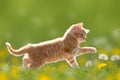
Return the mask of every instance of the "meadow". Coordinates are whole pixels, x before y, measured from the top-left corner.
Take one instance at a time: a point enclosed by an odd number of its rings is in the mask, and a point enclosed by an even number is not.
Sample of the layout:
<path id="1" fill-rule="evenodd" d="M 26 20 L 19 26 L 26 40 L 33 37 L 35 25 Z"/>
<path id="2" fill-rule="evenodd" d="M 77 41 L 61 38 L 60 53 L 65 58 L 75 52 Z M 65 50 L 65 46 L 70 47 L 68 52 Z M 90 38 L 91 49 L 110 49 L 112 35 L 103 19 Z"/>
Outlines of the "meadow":
<path id="1" fill-rule="evenodd" d="M 110 59 L 109 58 L 113 55 L 119 55 L 120 51 L 119 49 L 114 49 L 110 52 L 107 52 L 103 49 L 102 49 L 95 54 L 86 54 L 79 57 L 77 59 L 80 67 L 76 69 L 71 68 L 65 61 L 63 61 L 55 63 L 47 64 L 40 69 L 38 70 L 25 70 L 22 66 L 21 59 L 15 57 L 9 58 L 10 56 L 6 50 L 4 51 L 1 50 L 0 54 L 4 54 L 4 55 L 0 57 L 0 59 L 2 59 L 0 66 L 0 79 L 3 80 L 62 80 L 60 79 L 67 80 L 119 80 L 120 78 L 120 61 L 120 57 L 118 58 L 114 58 L 114 60 Z M 107 60 L 104 60 L 105 58 L 100 59 L 98 56 L 102 53 L 103 54 L 109 53 L 108 58 Z M 92 62 L 92 64 L 90 63 L 87 64 L 88 61 Z"/>
<path id="2" fill-rule="evenodd" d="M 120 80 L 120 14 L 120 9 L 119 11 L 120 5 L 119 6 L 120 1 L 118 0 L 104 0 L 98 1 L 94 0 L 88 1 L 90 0 L 63 0 L 65 1 L 50 0 L 52 1 L 46 0 L 0 0 L 0 80 Z M 61 61 L 56 63 L 47 64 L 38 70 L 25 70 L 22 66 L 22 56 L 20 57 L 16 57 L 12 55 L 10 55 L 6 48 L 5 43 L 5 42 L 9 42 L 12 44 L 13 48 L 17 49 L 29 43 L 38 43 L 44 41 L 50 40 L 55 38 L 63 36 L 64 32 L 73 24 L 80 23 L 78 22 L 82 22 L 84 23 L 84 27 L 90 29 L 90 32 L 88 33 L 86 42 L 81 44 L 80 46 L 92 46 L 97 48 L 97 53 L 93 54 L 85 54 L 78 57 L 77 56 L 78 65 L 79 63 L 79 68 L 74 69 L 69 66 L 65 61 Z"/>

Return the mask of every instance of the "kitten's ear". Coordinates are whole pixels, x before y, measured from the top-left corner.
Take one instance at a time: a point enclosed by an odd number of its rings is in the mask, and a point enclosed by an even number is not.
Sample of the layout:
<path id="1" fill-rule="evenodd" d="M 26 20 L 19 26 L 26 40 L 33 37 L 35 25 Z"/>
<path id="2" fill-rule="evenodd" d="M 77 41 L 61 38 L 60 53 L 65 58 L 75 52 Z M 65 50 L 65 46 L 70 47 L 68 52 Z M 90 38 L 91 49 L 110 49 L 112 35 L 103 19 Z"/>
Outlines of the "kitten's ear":
<path id="1" fill-rule="evenodd" d="M 76 23 L 76 27 L 78 30 L 83 28 L 83 23 L 82 22 L 77 24 Z"/>
<path id="2" fill-rule="evenodd" d="M 89 29 L 85 29 L 85 31 L 87 34 L 90 30 Z"/>

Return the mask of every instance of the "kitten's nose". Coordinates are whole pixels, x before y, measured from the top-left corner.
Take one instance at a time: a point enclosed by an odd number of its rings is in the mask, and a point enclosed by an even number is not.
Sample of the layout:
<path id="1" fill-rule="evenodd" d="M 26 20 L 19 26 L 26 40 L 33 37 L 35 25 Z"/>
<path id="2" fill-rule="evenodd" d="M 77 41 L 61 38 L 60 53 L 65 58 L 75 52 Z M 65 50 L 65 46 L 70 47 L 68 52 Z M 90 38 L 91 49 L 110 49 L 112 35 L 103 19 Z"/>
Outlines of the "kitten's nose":
<path id="1" fill-rule="evenodd" d="M 85 35 L 81 37 L 83 38 L 82 39 L 86 40 L 86 35 Z"/>

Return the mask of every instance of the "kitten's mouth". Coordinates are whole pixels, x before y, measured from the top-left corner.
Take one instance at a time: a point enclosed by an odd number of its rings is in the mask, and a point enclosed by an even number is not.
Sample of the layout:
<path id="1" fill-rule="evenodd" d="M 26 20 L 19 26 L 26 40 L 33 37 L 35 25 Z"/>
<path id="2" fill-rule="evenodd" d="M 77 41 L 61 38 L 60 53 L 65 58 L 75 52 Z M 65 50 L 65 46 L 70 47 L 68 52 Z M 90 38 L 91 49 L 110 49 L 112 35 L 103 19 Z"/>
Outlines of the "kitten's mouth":
<path id="1" fill-rule="evenodd" d="M 80 43 L 81 42 L 85 42 L 87 40 L 84 38 L 79 38 Z"/>

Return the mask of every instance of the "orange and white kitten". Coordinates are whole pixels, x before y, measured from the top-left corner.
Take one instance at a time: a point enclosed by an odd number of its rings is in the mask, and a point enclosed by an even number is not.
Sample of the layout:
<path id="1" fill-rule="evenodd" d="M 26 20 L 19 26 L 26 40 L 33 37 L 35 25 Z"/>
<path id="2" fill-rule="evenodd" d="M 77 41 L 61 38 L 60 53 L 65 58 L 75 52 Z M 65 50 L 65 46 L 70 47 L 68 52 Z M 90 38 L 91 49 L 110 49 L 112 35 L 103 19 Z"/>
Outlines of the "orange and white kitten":
<path id="1" fill-rule="evenodd" d="M 75 68 L 78 67 L 78 64 L 76 60 L 76 56 L 78 56 L 84 53 L 95 53 L 97 52 L 96 48 L 92 47 L 80 47 L 80 43 L 85 42 L 86 38 L 86 36 L 89 31 L 88 29 L 83 28 L 83 23 L 77 23 L 79 24 L 75 24 L 70 27 L 65 33 L 63 37 L 59 38 L 49 41 L 43 42 L 36 44 L 29 44 L 17 50 L 15 50 L 11 47 L 10 43 L 6 42 L 7 48 L 10 53 L 15 56 L 20 56 L 24 55 L 22 62 L 23 62 L 23 66 L 26 68 L 38 69 L 45 64 L 50 62 L 54 62 L 62 60 L 66 60 L 71 66 L 71 67 Z"/>

